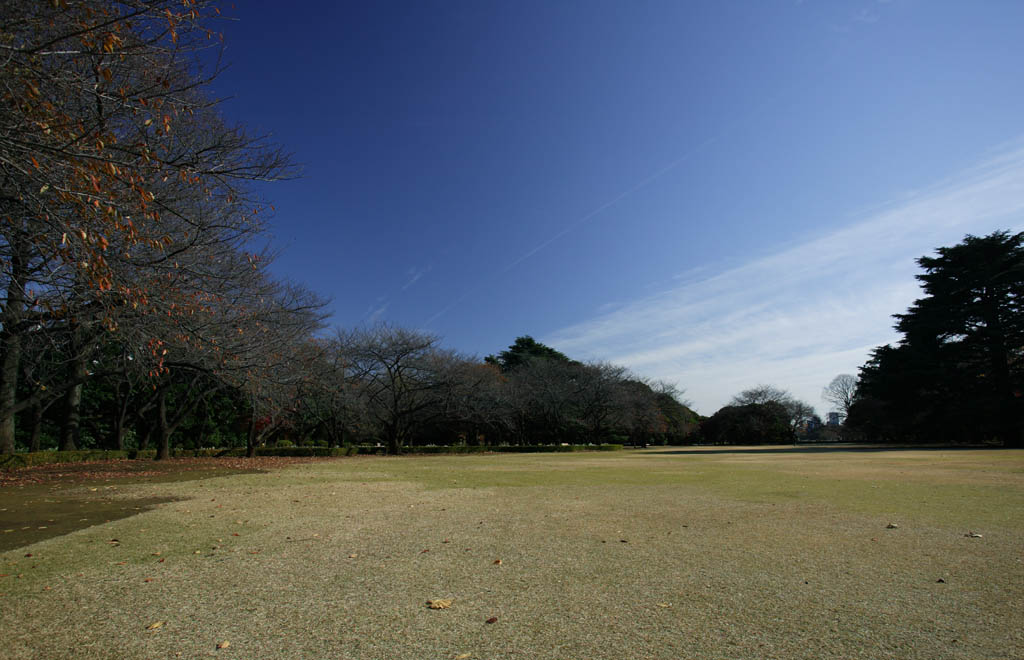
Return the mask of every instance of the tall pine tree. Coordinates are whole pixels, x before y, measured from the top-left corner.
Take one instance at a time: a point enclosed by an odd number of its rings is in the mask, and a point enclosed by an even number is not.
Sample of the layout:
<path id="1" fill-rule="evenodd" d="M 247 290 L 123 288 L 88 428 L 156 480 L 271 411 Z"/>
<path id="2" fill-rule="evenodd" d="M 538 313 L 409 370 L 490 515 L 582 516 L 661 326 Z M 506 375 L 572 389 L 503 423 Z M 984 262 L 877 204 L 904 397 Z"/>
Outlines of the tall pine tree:
<path id="1" fill-rule="evenodd" d="M 917 277 L 926 296 L 916 301 L 906 313 L 897 315 L 896 327 L 904 336 L 898 347 L 880 347 L 863 369 L 859 405 L 851 413 L 852 423 L 897 439 L 940 440 L 999 440 L 1009 446 L 1021 446 L 1024 424 L 1024 233 L 1012 234 L 1002 231 L 982 237 L 968 236 L 957 246 L 938 248 L 936 256 L 917 259 L 924 272 Z"/>

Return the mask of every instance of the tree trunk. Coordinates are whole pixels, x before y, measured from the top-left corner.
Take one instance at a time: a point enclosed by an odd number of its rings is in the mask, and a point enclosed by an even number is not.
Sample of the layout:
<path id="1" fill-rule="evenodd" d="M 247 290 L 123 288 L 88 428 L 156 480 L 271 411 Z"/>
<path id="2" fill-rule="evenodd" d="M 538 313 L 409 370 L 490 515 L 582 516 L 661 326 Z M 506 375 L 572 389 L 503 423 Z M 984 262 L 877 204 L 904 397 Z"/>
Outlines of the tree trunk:
<path id="1" fill-rule="evenodd" d="M 113 429 L 111 435 L 110 443 L 115 450 L 120 451 L 124 451 L 124 441 L 125 429 L 126 413 L 122 411 L 115 417 Z"/>
<path id="2" fill-rule="evenodd" d="M 401 452 L 401 444 L 398 429 L 393 424 L 387 428 L 387 453 L 391 455 L 399 455 Z"/>
<path id="3" fill-rule="evenodd" d="M 169 441 L 171 430 L 167 418 L 166 390 L 161 390 L 157 399 L 157 418 L 158 442 L 157 447 L 156 460 L 164 460 L 170 457 L 169 450 Z"/>
<path id="4" fill-rule="evenodd" d="M 131 392 L 131 384 L 128 382 L 127 392 L 122 397 L 121 390 L 121 382 L 115 387 L 117 410 L 114 416 L 112 432 L 111 433 L 110 444 L 116 451 L 124 451 L 124 438 L 126 431 L 126 427 L 128 416 L 128 410 Z M 125 377 L 127 381 L 126 373 Z"/>
<path id="5" fill-rule="evenodd" d="M 40 403 L 36 403 L 32 408 L 32 425 L 29 446 L 29 452 L 40 452 L 40 443 L 42 426 L 44 409 Z"/>
<path id="6" fill-rule="evenodd" d="M 86 372 L 86 361 L 84 355 L 74 357 L 69 369 L 69 379 L 77 383 L 68 389 L 64 396 L 65 417 L 61 432 L 60 451 L 75 451 L 76 443 L 81 422 L 81 406 L 82 394 Z M 72 341 L 72 350 L 76 352 L 80 351 L 79 342 Z"/>
<path id="7" fill-rule="evenodd" d="M 0 454 L 12 454 L 15 450 L 15 414 L 12 409 L 16 402 L 18 373 L 22 349 L 20 322 L 24 305 L 25 294 L 23 280 L 25 273 L 24 261 L 19 246 L 21 245 L 20 234 L 16 233 L 10 240 L 12 251 L 10 263 L 11 273 L 7 290 L 0 334 L 0 410 L 7 412 L 0 417 Z"/>
<path id="8" fill-rule="evenodd" d="M 12 335 L 4 338 L 4 349 L 3 356 L 0 360 L 0 408 L 7 410 L 11 408 L 15 403 L 17 383 L 17 375 L 20 358 L 20 338 Z M 0 454 L 12 454 L 15 450 L 15 414 L 12 412 L 0 418 Z"/>
<path id="9" fill-rule="evenodd" d="M 251 418 L 247 435 L 246 457 L 251 458 L 255 457 L 256 447 L 256 437 L 257 437 L 255 420 Z"/>
<path id="10" fill-rule="evenodd" d="M 143 419 L 140 419 L 138 424 L 136 426 L 136 436 L 139 438 L 138 443 L 138 450 L 148 450 L 152 433 L 152 425 L 148 423 Z"/>

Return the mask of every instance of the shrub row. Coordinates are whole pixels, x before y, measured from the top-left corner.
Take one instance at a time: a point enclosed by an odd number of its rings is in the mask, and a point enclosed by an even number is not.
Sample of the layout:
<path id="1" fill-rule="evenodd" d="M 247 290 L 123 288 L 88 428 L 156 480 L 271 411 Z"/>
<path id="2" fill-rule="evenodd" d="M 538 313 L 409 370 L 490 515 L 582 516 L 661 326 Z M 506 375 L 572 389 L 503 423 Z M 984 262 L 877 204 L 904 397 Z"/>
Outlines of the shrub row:
<path id="1" fill-rule="evenodd" d="M 0 455 L 0 469 L 11 469 L 45 464 L 123 459 L 154 460 L 156 453 L 155 449 L 123 451 L 86 450 L 74 451 L 48 451 Z M 471 454 L 493 452 L 527 453 L 597 451 L 614 451 L 624 449 L 622 444 L 603 444 L 599 445 L 529 445 L 507 446 L 422 446 L 404 448 L 404 454 Z M 334 448 L 318 447 L 261 447 L 256 450 L 256 456 L 299 457 L 332 457 L 379 454 L 384 452 L 383 448 L 369 445 L 352 446 Z M 171 457 L 245 457 L 246 448 L 228 448 L 224 449 L 212 449 L 172 450 Z"/>
<path id="2" fill-rule="evenodd" d="M 0 455 L 0 469 L 10 469 L 48 464 L 119 459 L 129 459 L 129 453 L 125 451 L 101 450 L 79 450 L 77 451 L 46 451 L 27 453 L 21 453 Z"/>
<path id="3" fill-rule="evenodd" d="M 622 444 L 602 444 L 600 445 L 507 445 L 485 446 L 426 446 L 405 448 L 403 452 L 409 454 L 458 454 L 496 452 L 523 453 L 543 453 L 593 451 L 614 451 L 624 449 Z"/>

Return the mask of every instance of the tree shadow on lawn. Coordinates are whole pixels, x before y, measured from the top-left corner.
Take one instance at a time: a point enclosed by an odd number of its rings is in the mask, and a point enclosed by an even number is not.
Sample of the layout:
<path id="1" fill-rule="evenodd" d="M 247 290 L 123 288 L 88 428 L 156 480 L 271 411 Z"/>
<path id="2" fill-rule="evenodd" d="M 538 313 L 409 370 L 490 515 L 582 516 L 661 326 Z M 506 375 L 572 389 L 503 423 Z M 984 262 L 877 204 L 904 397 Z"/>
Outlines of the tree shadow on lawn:
<path id="1" fill-rule="evenodd" d="M 70 496 L 34 489 L 3 493 L 0 509 L 0 552 L 26 546 L 50 538 L 63 535 L 92 526 L 132 516 L 151 509 L 158 504 L 177 500 L 171 497 L 117 498 L 108 496 L 112 491 L 107 491 L 100 497 Z"/>
<path id="2" fill-rule="evenodd" d="M 178 500 L 172 497 L 133 497 L 122 493 L 121 487 L 142 483 L 162 483 L 198 480 L 236 474 L 266 472 L 250 464 L 229 463 L 216 459 L 174 459 L 163 462 L 120 460 L 45 465 L 0 472 L 0 553 L 92 526 L 132 516 L 149 510 L 159 504 Z"/>

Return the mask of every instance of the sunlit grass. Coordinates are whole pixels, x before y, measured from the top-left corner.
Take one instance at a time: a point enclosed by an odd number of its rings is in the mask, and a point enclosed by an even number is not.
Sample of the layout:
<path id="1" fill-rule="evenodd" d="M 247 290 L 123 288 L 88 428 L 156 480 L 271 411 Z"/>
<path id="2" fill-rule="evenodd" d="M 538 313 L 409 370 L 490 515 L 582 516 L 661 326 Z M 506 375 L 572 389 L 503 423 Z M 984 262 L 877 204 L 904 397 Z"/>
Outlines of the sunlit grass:
<path id="1" fill-rule="evenodd" d="M 0 554 L 0 629 L 9 658 L 206 657 L 225 639 L 239 658 L 452 658 L 468 652 L 471 658 L 979 658 L 1024 656 L 1022 545 L 1024 541 L 1024 451 L 746 452 L 650 450 L 609 454 L 519 455 L 341 459 L 193 482 L 123 485 L 124 496 L 180 498 L 139 514 Z M 453 598 L 452 608 L 439 612 L 424 607 L 431 598 Z"/>

